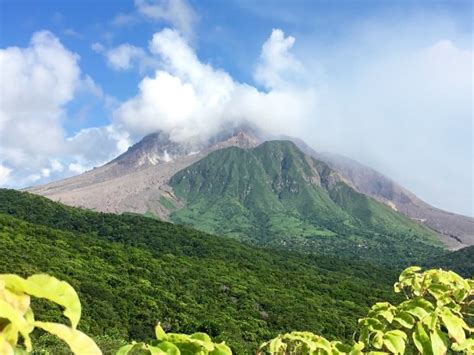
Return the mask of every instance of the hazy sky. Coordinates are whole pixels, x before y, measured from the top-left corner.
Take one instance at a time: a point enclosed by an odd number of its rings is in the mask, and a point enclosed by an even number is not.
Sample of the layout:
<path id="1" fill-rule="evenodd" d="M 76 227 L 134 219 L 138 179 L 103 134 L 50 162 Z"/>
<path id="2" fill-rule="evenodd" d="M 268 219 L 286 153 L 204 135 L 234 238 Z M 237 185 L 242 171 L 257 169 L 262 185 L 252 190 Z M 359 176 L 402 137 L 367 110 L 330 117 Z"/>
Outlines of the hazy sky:
<path id="1" fill-rule="evenodd" d="M 144 135 L 160 129 L 169 131 L 175 140 L 185 140 L 197 135 L 204 139 L 230 124 L 249 121 L 272 132 L 301 137 L 316 149 L 342 153 L 381 171 L 436 207 L 474 216 L 473 195 L 473 10 L 471 1 L 337 1 L 151 0 L 117 1 L 1 0 L 0 10 L 0 186 L 20 188 L 74 175 L 110 160 Z"/>

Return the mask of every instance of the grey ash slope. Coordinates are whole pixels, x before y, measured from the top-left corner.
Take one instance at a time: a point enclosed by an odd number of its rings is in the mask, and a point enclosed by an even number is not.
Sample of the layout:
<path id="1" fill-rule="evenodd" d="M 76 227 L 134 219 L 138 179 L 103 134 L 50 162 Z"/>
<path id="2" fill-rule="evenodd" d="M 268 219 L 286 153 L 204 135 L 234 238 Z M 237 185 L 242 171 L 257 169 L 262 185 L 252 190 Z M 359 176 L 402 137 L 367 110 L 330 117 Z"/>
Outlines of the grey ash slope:
<path id="1" fill-rule="evenodd" d="M 172 188 L 168 185 L 168 181 L 174 174 L 204 157 L 212 151 L 232 146 L 247 148 L 256 146 L 260 140 L 257 136 L 248 132 L 231 130 L 217 136 L 207 144 L 201 144 L 197 142 L 191 142 L 184 144 L 178 144 L 169 139 L 169 135 L 159 132 L 148 135 L 117 158 L 106 164 L 77 176 L 28 189 L 28 191 L 68 205 L 86 208 L 98 211 L 116 213 L 130 212 L 142 214 L 149 214 L 167 220 L 171 211 L 182 206 L 175 197 Z"/>
<path id="2" fill-rule="evenodd" d="M 175 143 L 167 134 L 160 132 L 148 135 L 120 156 L 103 166 L 71 178 L 28 189 L 29 191 L 69 205 L 87 208 L 99 211 L 117 213 L 129 212 L 154 215 L 162 219 L 168 220 L 171 212 L 184 206 L 182 201 L 176 197 L 173 190 L 169 185 L 169 180 L 173 175 L 205 157 L 211 152 L 228 147 L 253 148 L 265 141 L 274 138 L 249 126 L 230 129 L 215 136 L 208 142 L 189 141 L 185 143 Z M 413 194 L 383 175 L 370 168 L 342 156 L 317 152 L 298 139 L 290 137 L 284 137 L 294 142 L 305 154 L 326 163 L 356 190 L 381 202 L 440 233 L 441 240 L 449 247 L 455 249 L 474 244 L 474 219 L 439 210 L 423 202 Z"/>

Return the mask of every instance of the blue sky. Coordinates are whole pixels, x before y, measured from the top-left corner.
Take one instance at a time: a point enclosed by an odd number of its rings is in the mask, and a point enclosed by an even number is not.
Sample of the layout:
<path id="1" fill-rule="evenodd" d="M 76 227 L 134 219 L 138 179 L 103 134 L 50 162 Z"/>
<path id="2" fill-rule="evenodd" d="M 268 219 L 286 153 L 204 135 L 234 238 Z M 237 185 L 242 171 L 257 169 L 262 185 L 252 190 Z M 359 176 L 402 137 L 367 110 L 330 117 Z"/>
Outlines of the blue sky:
<path id="1" fill-rule="evenodd" d="M 101 164 L 118 154 L 145 134 L 158 129 L 169 130 L 177 140 L 189 139 L 192 131 L 204 139 L 227 124 L 247 120 L 278 133 L 288 133 L 299 136 L 318 149 L 342 153 L 380 170 L 436 206 L 473 216 L 472 166 L 472 3 L 468 1 L 198 1 L 194 0 L 46 1 L 0 0 L 0 36 L 2 85 L 0 115 L 0 186 L 23 187 L 72 175 Z"/>

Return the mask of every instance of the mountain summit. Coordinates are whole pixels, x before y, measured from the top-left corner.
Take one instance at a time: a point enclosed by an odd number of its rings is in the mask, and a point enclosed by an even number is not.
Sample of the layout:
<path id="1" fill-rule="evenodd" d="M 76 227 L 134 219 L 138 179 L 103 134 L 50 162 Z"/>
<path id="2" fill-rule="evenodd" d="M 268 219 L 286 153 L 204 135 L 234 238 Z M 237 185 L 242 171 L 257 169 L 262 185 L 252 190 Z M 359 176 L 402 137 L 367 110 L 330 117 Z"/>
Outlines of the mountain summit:
<path id="1" fill-rule="evenodd" d="M 261 140 L 257 136 L 257 130 L 242 126 L 221 133 L 204 142 L 197 139 L 191 139 L 184 142 L 178 142 L 171 139 L 170 135 L 162 131 L 150 134 L 146 136 L 140 141 L 131 147 L 125 152 L 106 165 L 115 164 L 132 169 L 142 168 L 167 163 L 185 156 L 191 156 L 230 146 L 236 146 L 242 148 L 249 148 L 254 147 L 259 144 Z"/>

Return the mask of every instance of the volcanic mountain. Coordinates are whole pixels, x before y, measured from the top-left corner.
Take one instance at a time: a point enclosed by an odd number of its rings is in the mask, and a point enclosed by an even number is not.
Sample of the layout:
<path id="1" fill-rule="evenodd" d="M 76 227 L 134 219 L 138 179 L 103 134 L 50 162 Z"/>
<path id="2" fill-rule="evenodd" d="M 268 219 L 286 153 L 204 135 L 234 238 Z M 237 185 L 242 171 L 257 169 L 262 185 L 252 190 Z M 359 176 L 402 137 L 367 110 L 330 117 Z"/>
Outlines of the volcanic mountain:
<path id="1" fill-rule="evenodd" d="M 265 207 L 277 213 L 267 218 L 281 217 L 281 225 L 292 226 L 298 225 L 295 230 L 281 230 L 274 226 L 268 230 L 279 237 L 270 242 L 288 244 L 287 236 L 295 231 L 301 236 L 341 234 L 340 225 L 348 224 L 358 230 L 369 230 L 375 234 L 386 233 L 374 225 L 386 227 L 395 224 L 398 231 L 416 230 L 431 244 L 430 232 L 423 228 L 418 230 L 419 225 L 425 225 L 437 232 L 439 238 L 449 247 L 455 249 L 474 244 L 474 219 L 450 213 L 434 208 L 388 178 L 372 169 L 345 157 L 333 154 L 316 152 L 302 141 L 291 137 L 273 137 L 251 127 L 239 127 L 221 133 L 204 143 L 197 140 L 180 143 L 173 141 L 168 134 L 161 132 L 150 134 L 111 162 L 75 177 L 28 189 L 32 192 L 66 204 L 106 212 L 119 213 L 130 212 L 152 216 L 181 223 L 189 223 L 207 231 L 238 236 L 240 232 L 224 228 L 228 221 L 224 213 L 232 213 L 233 218 L 245 220 L 244 225 L 254 226 L 246 233 L 264 235 L 265 227 L 255 214 L 260 215 Z M 245 195 L 260 196 L 250 210 L 243 208 L 232 210 L 233 203 L 239 199 L 246 199 Z M 298 189 L 307 191 L 297 198 L 285 199 L 285 192 L 278 190 L 284 186 L 291 193 L 293 187 L 286 185 L 290 181 L 299 181 Z M 216 205 L 216 196 L 225 196 L 226 204 L 219 204 L 221 211 L 212 216 L 207 213 Z M 282 167 L 297 161 L 295 170 L 287 171 Z M 194 178 L 194 185 L 186 185 L 186 173 Z M 236 190 L 228 189 L 231 183 L 244 184 Z M 319 195 L 316 200 L 304 202 L 303 197 Z M 267 164 L 280 165 L 281 169 L 268 170 Z M 243 186 L 252 185 L 254 190 L 247 193 Z M 272 139 L 280 142 L 264 142 Z"/>

